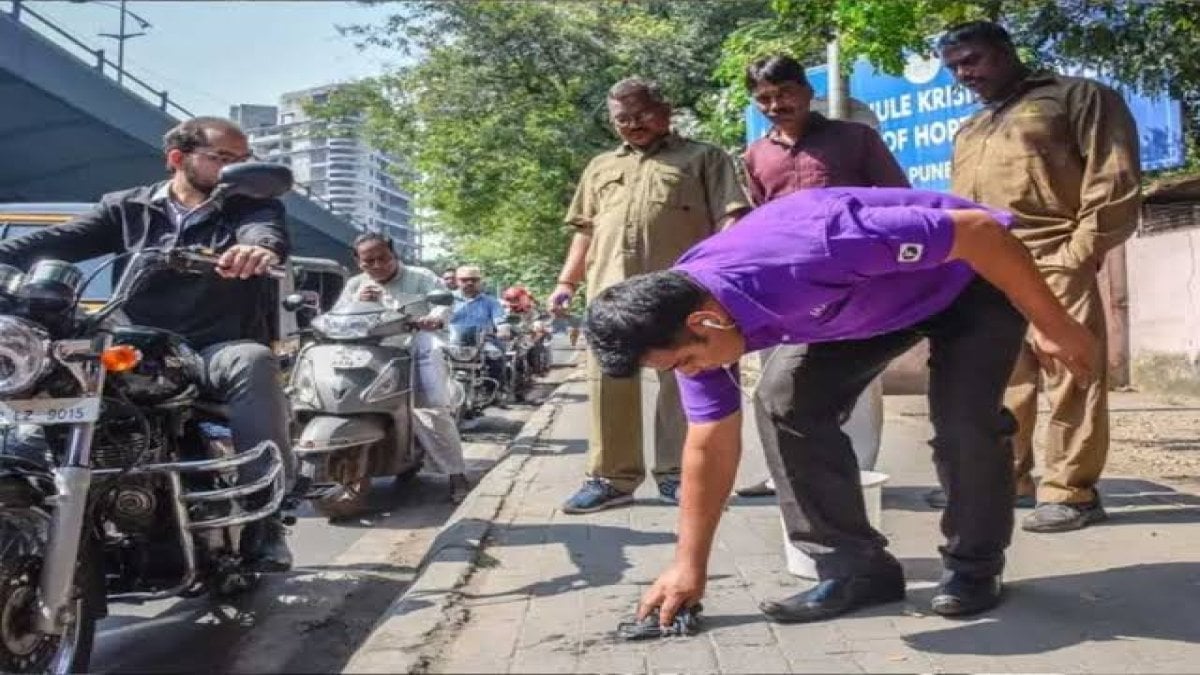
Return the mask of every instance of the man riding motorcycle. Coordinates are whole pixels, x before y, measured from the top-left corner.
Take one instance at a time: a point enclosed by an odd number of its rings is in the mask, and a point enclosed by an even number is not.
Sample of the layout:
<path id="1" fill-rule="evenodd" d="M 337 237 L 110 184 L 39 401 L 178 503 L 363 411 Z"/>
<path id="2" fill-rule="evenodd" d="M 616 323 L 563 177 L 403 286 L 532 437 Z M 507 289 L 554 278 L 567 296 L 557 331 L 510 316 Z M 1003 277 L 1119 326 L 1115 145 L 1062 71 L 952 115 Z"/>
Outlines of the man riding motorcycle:
<path id="1" fill-rule="evenodd" d="M 458 268 L 456 275 L 458 289 L 454 293 L 455 300 L 450 324 L 456 335 L 472 335 L 481 340 L 493 333 L 501 339 L 508 339 L 511 335 L 511 329 L 506 323 L 506 316 L 503 306 L 495 297 L 483 292 L 483 279 L 481 269 L 473 265 L 465 265 Z M 487 375 L 497 382 L 503 381 L 504 364 L 502 357 L 487 359 Z"/>
<path id="2" fill-rule="evenodd" d="M 523 284 L 517 284 L 506 289 L 500 297 L 506 310 L 510 315 L 516 315 L 520 317 L 519 327 L 533 337 L 533 344 L 527 356 L 531 371 L 536 375 L 545 375 L 549 368 L 549 350 L 547 345 L 549 333 L 549 326 L 539 318 L 541 313 L 537 300 Z"/>
<path id="3" fill-rule="evenodd" d="M 465 499 L 471 487 L 466 476 L 462 445 L 452 411 L 453 405 L 449 385 L 452 376 L 437 331 L 446 325 L 450 307 L 435 307 L 417 322 L 422 331 L 413 336 L 412 347 L 417 367 L 416 403 L 413 408 L 414 431 L 425 450 L 440 470 L 448 476 L 450 500 L 457 504 Z M 353 245 L 355 258 L 362 272 L 348 281 L 339 300 L 387 301 L 404 295 L 424 295 L 443 286 L 436 274 L 424 268 L 405 265 L 396 257 L 392 241 L 383 234 L 365 233 L 356 238 Z"/>
<path id="4" fill-rule="evenodd" d="M 104 195 L 93 211 L 72 221 L 0 243 L 0 262 L 27 269 L 36 259 L 50 257 L 72 262 L 149 247 L 202 245 L 220 255 L 216 275 L 189 275 L 167 270 L 158 271 L 134 293 L 122 310 L 132 323 L 177 332 L 200 354 L 206 367 L 202 391 L 204 397 L 227 404 L 235 449 L 241 453 L 268 439 L 280 447 L 290 485 L 295 479 L 295 462 L 290 445 L 287 408 L 275 355 L 266 345 L 269 340 L 268 287 L 262 275 L 289 255 L 290 241 L 284 225 L 284 209 L 279 201 L 236 196 L 211 201 L 222 167 L 252 158 L 245 133 L 232 121 L 214 117 L 198 117 L 179 124 L 163 137 L 169 180 Z M 247 560 L 260 571 L 286 571 L 293 564 L 279 513 L 249 526 Z M 248 477 L 259 477 L 270 458 L 245 467 Z M 124 265 L 117 262 L 114 277 Z"/>

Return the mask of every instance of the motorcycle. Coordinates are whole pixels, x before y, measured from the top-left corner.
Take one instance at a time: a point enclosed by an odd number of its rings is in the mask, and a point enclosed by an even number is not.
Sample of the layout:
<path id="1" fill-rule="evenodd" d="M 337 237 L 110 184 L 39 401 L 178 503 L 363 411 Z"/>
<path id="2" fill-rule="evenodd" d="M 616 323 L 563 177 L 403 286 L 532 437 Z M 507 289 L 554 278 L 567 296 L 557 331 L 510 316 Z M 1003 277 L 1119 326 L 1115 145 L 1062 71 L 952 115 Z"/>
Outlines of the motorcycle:
<path id="1" fill-rule="evenodd" d="M 107 615 L 108 603 L 233 594 L 250 589 L 259 577 L 240 553 L 255 542 L 251 525 L 275 513 L 285 501 L 285 471 L 280 448 L 267 441 L 237 454 L 219 404 L 202 401 L 197 391 L 204 367 L 200 357 L 178 336 L 166 330 L 122 324 L 118 312 L 135 291 L 159 272 L 213 274 L 217 258 L 205 250 L 188 248 L 147 248 L 115 257 L 128 263 L 110 300 L 92 315 L 79 310 L 79 290 L 87 286 L 77 266 L 57 260 L 40 260 L 26 273 L 0 265 L 0 431 L 5 447 L 0 466 L 0 672 L 78 672 L 87 670 L 97 621 Z M 291 172 L 284 166 L 248 163 L 224 167 L 217 193 L 277 198 L 291 187 Z M 240 479 L 237 469 L 265 457 L 267 466 L 261 477 Z"/>
<path id="2" fill-rule="evenodd" d="M 445 351 L 453 373 L 456 403 L 455 408 L 459 422 L 480 417 L 483 409 L 496 402 L 501 390 L 501 380 L 493 375 L 499 372 L 498 361 L 503 356 L 488 336 L 475 327 L 451 325 Z"/>
<path id="3" fill-rule="evenodd" d="M 300 430 L 292 448 L 300 461 L 300 476 L 316 511 L 329 519 L 354 516 L 365 510 L 372 477 L 390 475 L 403 479 L 420 470 L 425 454 L 413 434 L 411 413 L 415 364 L 410 343 L 418 330 L 414 309 L 425 304 L 452 305 L 454 296 L 441 289 L 424 296 L 415 295 L 396 299 L 392 307 L 377 301 L 352 300 L 339 303 L 328 312 L 313 318 L 310 328 L 311 338 L 298 354 L 287 390 Z M 295 295 L 285 300 L 285 307 L 295 307 L 305 299 Z"/>
<path id="4" fill-rule="evenodd" d="M 549 369 L 548 335 L 539 321 L 526 322 L 520 314 L 510 312 L 506 317 L 506 323 L 510 329 L 508 337 L 500 341 L 504 348 L 504 375 L 502 381 L 503 400 L 514 402 L 524 402 L 532 386 L 534 377 L 544 375 Z"/>

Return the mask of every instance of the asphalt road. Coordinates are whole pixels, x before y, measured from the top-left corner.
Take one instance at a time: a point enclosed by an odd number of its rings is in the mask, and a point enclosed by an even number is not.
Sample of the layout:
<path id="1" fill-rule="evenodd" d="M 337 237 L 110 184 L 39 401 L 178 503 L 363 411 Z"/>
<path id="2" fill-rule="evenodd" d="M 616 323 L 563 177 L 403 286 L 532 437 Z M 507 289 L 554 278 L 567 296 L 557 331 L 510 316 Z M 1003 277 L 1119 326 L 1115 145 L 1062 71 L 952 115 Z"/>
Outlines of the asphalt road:
<path id="1" fill-rule="evenodd" d="M 289 539 L 297 564 L 290 573 L 265 577 L 260 587 L 232 604 L 220 604 L 209 598 L 160 601 L 139 606 L 112 605 L 109 617 L 99 625 L 91 670 L 104 673 L 283 672 L 338 672 L 387 606 L 404 590 L 434 536 L 453 511 L 444 477 L 424 473 L 398 488 L 391 479 L 377 479 L 371 497 L 375 513 L 358 521 L 331 525 L 308 510 L 302 511 Z M 546 382 L 533 393 L 530 404 L 503 409 L 489 408 L 479 424 L 463 434 L 469 471 L 474 482 L 501 457 L 508 443 L 553 385 Z M 554 358 L 557 367 L 548 382 L 561 378 L 568 364 L 579 355 L 558 338 Z"/>

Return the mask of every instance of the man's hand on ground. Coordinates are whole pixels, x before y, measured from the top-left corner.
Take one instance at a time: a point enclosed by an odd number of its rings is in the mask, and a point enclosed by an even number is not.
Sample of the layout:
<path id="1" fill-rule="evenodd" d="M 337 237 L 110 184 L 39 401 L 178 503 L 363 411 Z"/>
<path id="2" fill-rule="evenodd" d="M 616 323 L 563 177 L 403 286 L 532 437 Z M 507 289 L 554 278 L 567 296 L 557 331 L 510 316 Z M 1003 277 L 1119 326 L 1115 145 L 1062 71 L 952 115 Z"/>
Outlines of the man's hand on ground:
<path id="1" fill-rule="evenodd" d="M 219 276 L 229 279 L 239 278 L 244 279 L 265 274 L 271 266 L 279 263 L 279 257 L 272 251 L 264 247 L 247 245 L 236 245 L 226 250 L 219 258 L 217 262 L 216 271 Z"/>
<path id="2" fill-rule="evenodd" d="M 660 626 L 670 626 L 680 610 L 694 605 L 700 601 L 704 592 L 706 577 L 705 570 L 677 562 L 667 569 L 644 594 L 638 608 L 637 617 L 639 621 L 643 620 L 657 608 Z"/>

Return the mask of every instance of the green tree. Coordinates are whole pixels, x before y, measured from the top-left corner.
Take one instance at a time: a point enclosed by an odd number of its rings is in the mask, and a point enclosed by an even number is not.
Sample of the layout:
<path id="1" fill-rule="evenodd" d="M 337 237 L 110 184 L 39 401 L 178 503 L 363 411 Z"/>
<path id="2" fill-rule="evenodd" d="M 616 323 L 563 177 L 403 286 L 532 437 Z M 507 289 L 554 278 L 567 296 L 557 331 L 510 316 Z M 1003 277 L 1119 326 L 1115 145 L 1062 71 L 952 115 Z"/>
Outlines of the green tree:
<path id="1" fill-rule="evenodd" d="M 1047 67 L 1061 67 L 1069 64 L 1091 66 L 1147 93 L 1168 93 L 1183 100 L 1191 122 L 1190 133 L 1193 159 L 1200 126 L 1200 13 L 1194 0 L 868 0 L 771 0 L 772 15 L 736 28 L 724 41 L 715 75 L 723 88 L 714 96 L 713 115 L 706 120 L 707 133 L 735 145 L 744 133 L 743 110 L 748 101 L 742 80 L 745 64 L 768 53 L 788 53 L 807 63 L 820 62 L 827 39 L 838 35 L 847 69 L 857 57 L 865 57 L 884 73 L 900 74 L 907 52 L 931 53 L 930 37 L 952 24 L 975 19 L 990 19 L 1005 23 L 1028 62 Z"/>
<path id="2" fill-rule="evenodd" d="M 451 0 L 408 3 L 381 25 L 351 27 L 348 32 L 363 42 L 388 47 L 416 62 L 347 89 L 321 110 L 326 117 L 361 116 L 368 139 L 407 160 L 407 173 L 400 177 L 413 194 L 418 212 L 430 214 L 428 225 L 446 236 L 456 260 L 480 263 L 490 278 L 523 283 L 544 294 L 557 275 L 569 234 L 561 221 L 579 175 L 591 157 L 617 143 L 606 121 L 605 94 L 613 82 L 636 73 L 658 80 L 676 106 L 682 126 L 704 114 L 699 108 L 715 89 L 711 76 L 723 37 L 743 21 L 769 16 L 766 2 L 658 0 L 639 2 L 520 2 Z"/>

